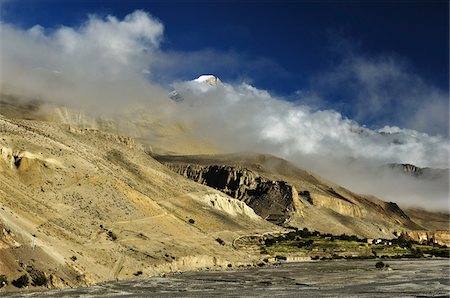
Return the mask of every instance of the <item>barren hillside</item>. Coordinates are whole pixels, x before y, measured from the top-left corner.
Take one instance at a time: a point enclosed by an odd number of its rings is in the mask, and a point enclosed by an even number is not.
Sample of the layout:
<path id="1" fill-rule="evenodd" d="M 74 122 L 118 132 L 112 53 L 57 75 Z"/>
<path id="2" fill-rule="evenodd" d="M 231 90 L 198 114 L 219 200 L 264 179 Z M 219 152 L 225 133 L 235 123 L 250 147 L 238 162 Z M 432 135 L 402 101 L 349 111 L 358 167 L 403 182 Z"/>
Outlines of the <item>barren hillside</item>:
<path id="1" fill-rule="evenodd" d="M 205 186 L 190 181 L 172 172 L 145 153 L 143 149 L 131 139 L 92 129 L 80 129 L 61 124 L 32 120 L 13 120 L 0 116 L 0 232 L 0 269 L 12 280 L 27 271 L 37 270 L 44 273 L 55 287 L 90 284 L 105 280 L 130 278 L 140 275 L 151 275 L 163 272 L 201 268 L 216 268 L 254 263 L 254 258 L 235 251 L 231 246 L 231 241 L 239 235 L 262 231 L 271 231 L 279 229 L 262 219 L 243 203 Z M 225 242 L 220 244 L 217 237 Z"/>
<path id="2" fill-rule="evenodd" d="M 422 228 L 410 219 L 395 203 L 382 201 L 371 196 L 365 196 L 357 194 L 296 167 L 287 161 L 273 156 L 250 153 L 243 154 L 194 156 L 157 156 L 156 159 L 160 161 L 176 172 L 202 184 L 208 185 L 245 202 L 264 218 L 278 224 L 312 229 L 337 234 L 345 233 L 368 237 L 394 237 L 394 232 Z"/>

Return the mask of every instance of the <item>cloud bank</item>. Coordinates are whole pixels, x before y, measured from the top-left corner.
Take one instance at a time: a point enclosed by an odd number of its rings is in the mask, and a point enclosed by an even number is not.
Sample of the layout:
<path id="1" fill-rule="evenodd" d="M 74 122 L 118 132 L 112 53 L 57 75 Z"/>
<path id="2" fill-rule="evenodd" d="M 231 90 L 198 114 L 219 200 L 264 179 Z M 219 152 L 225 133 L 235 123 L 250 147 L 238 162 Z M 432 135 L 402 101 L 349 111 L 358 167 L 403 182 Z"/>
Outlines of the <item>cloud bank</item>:
<path id="1" fill-rule="evenodd" d="M 357 192 L 376 195 L 385 200 L 395 201 L 405 206 L 420 206 L 433 209 L 448 209 L 449 190 L 448 174 L 433 180 L 421 180 L 381 167 L 389 163 L 405 163 L 440 168 L 448 168 L 448 157 L 449 147 L 448 140 L 441 136 L 433 136 L 413 130 L 387 126 L 374 130 L 368 129 L 332 110 L 313 110 L 308 106 L 286 101 L 272 96 L 269 92 L 257 89 L 247 84 L 210 86 L 202 82 L 191 81 L 174 84 L 176 89 L 185 98 L 179 105 L 179 120 L 196 124 L 195 130 L 204 137 L 230 152 L 246 150 L 270 153 L 292 161 L 298 165 Z"/>
<path id="2" fill-rule="evenodd" d="M 119 109 L 134 101 L 143 101 L 165 96 L 165 91 L 154 84 L 150 84 L 146 78 L 149 72 L 148 68 L 152 61 L 154 52 L 158 49 L 163 31 L 163 25 L 143 11 L 136 11 L 119 20 L 111 15 L 103 19 L 93 15 L 78 28 L 62 27 L 49 33 L 42 27 L 37 25 L 27 30 L 23 30 L 8 24 L 1 23 L 1 93 L 19 94 L 24 96 L 49 100 L 60 103 L 75 104 L 79 107 L 109 110 Z"/>
<path id="3" fill-rule="evenodd" d="M 255 148 L 285 156 L 293 156 L 298 154 L 309 155 L 335 156 L 348 159 L 367 159 L 381 163 L 393 163 L 397 162 L 412 163 L 421 166 L 441 167 L 446 165 L 448 156 L 448 146 L 445 139 L 439 136 L 433 136 L 413 130 L 403 129 L 396 127 L 385 126 L 377 130 L 373 130 L 362 127 L 355 121 L 345 118 L 335 110 L 313 110 L 307 106 L 290 102 L 271 96 L 269 92 L 257 89 L 245 83 L 238 85 L 225 84 L 217 86 L 210 86 L 200 82 L 191 81 L 175 84 L 175 89 L 185 97 L 181 109 L 189 112 L 185 114 L 197 121 L 199 130 L 206 128 L 202 133 L 219 142 L 226 139 L 222 146 L 231 146 L 230 150 L 250 150 Z"/>
<path id="4" fill-rule="evenodd" d="M 404 74 L 404 70 L 392 61 L 355 59 L 345 61 L 334 71 L 330 72 L 318 82 L 324 86 L 338 86 L 349 80 L 356 82 L 348 89 L 356 95 L 353 103 L 358 111 L 354 116 L 360 123 L 369 118 L 380 125 L 375 129 L 369 129 L 331 109 L 316 109 L 305 103 L 325 101 L 324 95 L 314 90 L 307 90 L 294 102 L 276 96 L 245 83 L 226 83 L 216 86 L 210 86 L 200 82 L 188 81 L 175 82 L 171 85 L 183 96 L 184 101 L 175 105 L 167 97 L 166 83 L 162 84 L 153 78 L 172 77 L 178 63 L 183 67 L 200 67 L 195 61 L 180 62 L 190 57 L 202 61 L 201 54 L 215 55 L 214 51 L 188 53 L 164 52 L 160 46 L 163 35 L 163 24 L 144 11 L 136 11 L 120 20 L 112 16 L 102 18 L 92 15 L 78 28 L 61 27 L 51 32 L 37 25 L 25 31 L 10 24 L 1 24 L 1 93 L 43 99 L 92 111 L 120 114 L 122 110 L 135 103 L 147 105 L 149 110 L 166 108 L 158 117 L 166 122 L 189 123 L 197 134 L 227 151 L 249 150 L 274 154 L 295 162 L 299 165 L 359 192 L 376 194 L 384 199 L 406 204 L 448 209 L 448 181 L 432 183 L 418 183 L 410 178 L 401 178 L 378 170 L 379 166 L 388 163 L 410 163 L 420 166 L 448 168 L 449 145 L 447 137 L 418 132 L 423 128 L 448 125 L 448 112 L 442 104 L 443 91 L 430 87 L 418 76 Z M 401 105 L 391 110 L 406 112 L 394 115 L 405 125 L 412 120 L 417 130 L 385 125 L 385 110 L 396 105 Z M 387 88 L 389 81 L 400 79 L 402 86 Z M 396 101 L 404 93 L 410 94 L 411 101 Z M 262 65 L 273 65 L 266 61 L 261 61 Z M 203 72 L 210 72 L 207 65 Z"/>

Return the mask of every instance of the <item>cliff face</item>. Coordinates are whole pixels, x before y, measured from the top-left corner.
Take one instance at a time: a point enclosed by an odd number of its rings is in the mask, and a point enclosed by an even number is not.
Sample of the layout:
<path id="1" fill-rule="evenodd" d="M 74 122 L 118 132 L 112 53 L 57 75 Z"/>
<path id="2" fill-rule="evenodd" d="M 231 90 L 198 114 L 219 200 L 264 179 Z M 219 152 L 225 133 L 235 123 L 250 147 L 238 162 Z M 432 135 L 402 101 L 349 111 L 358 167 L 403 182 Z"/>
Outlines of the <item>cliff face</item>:
<path id="1" fill-rule="evenodd" d="M 249 170 L 222 165 L 203 166 L 199 165 L 173 164 L 168 163 L 167 166 L 173 171 L 199 183 L 212 187 L 228 195 L 246 203 L 249 206 L 259 215 L 264 218 L 275 223 L 281 224 L 289 218 L 289 214 L 296 211 L 300 205 L 297 191 L 295 187 L 284 181 L 275 181 L 266 179 Z"/>
<path id="2" fill-rule="evenodd" d="M 278 225 L 302 227 L 338 234 L 345 233 L 368 237 L 395 237 L 392 232 L 407 229 L 419 229 L 420 227 L 411 221 L 409 217 L 394 203 L 370 198 L 355 194 L 343 188 L 323 180 L 291 165 L 286 161 L 269 156 L 244 154 L 244 155 L 190 156 L 156 156 L 157 159 L 173 171 L 187 178 L 216 189 L 247 204 L 260 216 Z"/>
<path id="3" fill-rule="evenodd" d="M 401 234 L 406 238 L 409 239 L 416 241 L 420 243 L 425 242 L 431 242 L 436 243 L 441 245 L 445 245 L 450 247 L 450 231 L 434 231 L 418 230 L 415 230 L 411 231 L 406 231 Z"/>

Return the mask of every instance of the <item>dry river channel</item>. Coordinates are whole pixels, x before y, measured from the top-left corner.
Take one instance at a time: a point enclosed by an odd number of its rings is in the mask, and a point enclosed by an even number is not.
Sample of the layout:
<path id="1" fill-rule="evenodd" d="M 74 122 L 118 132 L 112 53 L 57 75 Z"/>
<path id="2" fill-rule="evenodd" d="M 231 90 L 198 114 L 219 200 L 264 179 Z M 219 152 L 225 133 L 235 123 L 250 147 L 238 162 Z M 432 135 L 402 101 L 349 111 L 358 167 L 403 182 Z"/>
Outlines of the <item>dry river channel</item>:
<path id="1" fill-rule="evenodd" d="M 404 259 L 400 260 L 384 260 L 390 269 L 378 269 L 374 266 L 377 260 L 347 260 L 286 263 L 275 266 L 242 270 L 189 272 L 168 275 L 164 277 L 156 277 L 125 281 L 109 282 L 85 288 L 43 291 L 39 292 L 1 293 L 7 297 L 213 297 L 364 297 L 450 297 L 450 264 L 448 259 Z"/>

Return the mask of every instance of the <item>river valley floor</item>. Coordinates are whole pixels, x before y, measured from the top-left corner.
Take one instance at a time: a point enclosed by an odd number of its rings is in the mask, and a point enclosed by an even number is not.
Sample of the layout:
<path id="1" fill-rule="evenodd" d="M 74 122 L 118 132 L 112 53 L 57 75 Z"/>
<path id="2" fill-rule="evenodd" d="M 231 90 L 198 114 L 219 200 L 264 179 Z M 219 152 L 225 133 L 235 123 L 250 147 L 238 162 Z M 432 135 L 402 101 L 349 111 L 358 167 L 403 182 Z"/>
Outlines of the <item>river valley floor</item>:
<path id="1" fill-rule="evenodd" d="M 450 264 L 448 259 L 419 260 L 415 259 L 404 259 L 400 260 L 387 260 L 383 262 L 389 265 L 388 269 L 378 269 L 374 266 L 378 260 L 355 260 L 317 261 L 280 264 L 276 266 L 244 270 L 212 271 L 191 272 L 169 275 L 165 277 L 147 278 L 135 280 L 111 282 L 84 288 L 45 291 L 41 292 L 1 293 L 8 297 L 210 297 L 218 295 L 222 297 L 268 297 L 272 296 L 281 297 L 450 297 Z"/>

